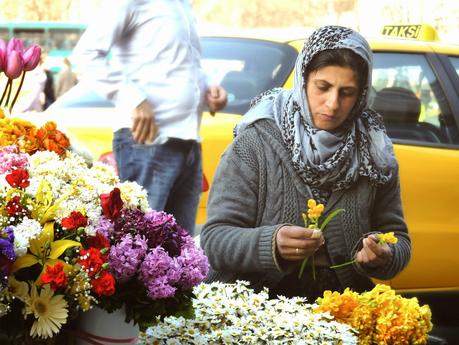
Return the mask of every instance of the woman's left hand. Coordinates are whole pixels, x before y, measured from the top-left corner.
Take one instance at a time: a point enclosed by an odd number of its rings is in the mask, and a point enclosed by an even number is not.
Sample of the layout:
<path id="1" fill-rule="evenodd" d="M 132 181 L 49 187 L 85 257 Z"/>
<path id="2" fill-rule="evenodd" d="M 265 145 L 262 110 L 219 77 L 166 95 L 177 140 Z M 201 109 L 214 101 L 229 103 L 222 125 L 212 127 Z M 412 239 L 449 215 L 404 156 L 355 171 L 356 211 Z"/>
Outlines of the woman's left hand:
<path id="1" fill-rule="evenodd" d="M 377 244 L 378 240 L 376 235 L 371 235 L 363 239 L 363 248 L 357 253 L 356 257 L 356 261 L 360 264 L 365 267 L 371 268 L 375 268 L 384 266 L 390 262 L 392 258 L 393 254 L 388 244 Z"/>

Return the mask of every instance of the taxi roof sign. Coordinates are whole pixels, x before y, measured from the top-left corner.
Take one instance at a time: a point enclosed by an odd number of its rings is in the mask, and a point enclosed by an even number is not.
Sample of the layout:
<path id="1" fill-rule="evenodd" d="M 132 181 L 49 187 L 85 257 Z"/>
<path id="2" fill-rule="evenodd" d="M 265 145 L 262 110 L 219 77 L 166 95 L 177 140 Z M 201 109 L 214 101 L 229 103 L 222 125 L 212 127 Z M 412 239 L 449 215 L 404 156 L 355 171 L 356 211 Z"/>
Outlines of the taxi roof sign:
<path id="1" fill-rule="evenodd" d="M 439 37 L 435 29 L 431 25 L 427 24 L 413 24 L 411 25 L 388 25 L 384 26 L 382 31 L 382 35 L 397 37 L 408 38 L 429 41 L 438 41 Z"/>

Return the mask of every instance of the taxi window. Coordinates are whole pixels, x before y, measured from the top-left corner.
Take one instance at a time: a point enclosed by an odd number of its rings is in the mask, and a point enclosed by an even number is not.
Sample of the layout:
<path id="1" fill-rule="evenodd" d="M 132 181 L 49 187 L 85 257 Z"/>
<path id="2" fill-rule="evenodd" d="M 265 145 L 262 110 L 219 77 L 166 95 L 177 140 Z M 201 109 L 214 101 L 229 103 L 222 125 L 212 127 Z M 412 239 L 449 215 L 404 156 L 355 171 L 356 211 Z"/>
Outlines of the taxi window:
<path id="1" fill-rule="evenodd" d="M 246 39 L 222 37 L 201 37 L 202 55 L 201 64 L 209 79 L 209 83 L 221 84 L 228 92 L 228 103 L 223 112 L 238 114 L 242 114 L 247 111 L 252 98 L 269 89 L 282 86 L 287 78 L 294 65 L 297 54 L 296 50 L 289 45 L 252 39 Z"/>
<path id="2" fill-rule="evenodd" d="M 456 71 L 459 77 L 459 57 L 450 57 L 450 61 L 451 61 Z"/>
<path id="3" fill-rule="evenodd" d="M 383 116 L 388 134 L 392 139 L 397 140 L 401 139 L 415 142 L 422 145 L 441 144 L 449 144 L 457 142 L 458 135 L 456 125 L 439 82 L 423 54 L 383 53 L 374 52 L 374 64 L 371 103 L 373 108 Z"/>

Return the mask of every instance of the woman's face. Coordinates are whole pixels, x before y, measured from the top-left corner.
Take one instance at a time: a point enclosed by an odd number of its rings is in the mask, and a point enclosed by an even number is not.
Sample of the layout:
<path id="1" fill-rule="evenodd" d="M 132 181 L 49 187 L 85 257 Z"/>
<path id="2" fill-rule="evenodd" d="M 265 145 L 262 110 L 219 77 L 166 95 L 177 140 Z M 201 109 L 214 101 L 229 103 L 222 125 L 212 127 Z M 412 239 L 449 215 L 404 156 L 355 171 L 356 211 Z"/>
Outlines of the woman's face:
<path id="1" fill-rule="evenodd" d="M 322 130 L 332 131 L 339 127 L 348 117 L 357 100 L 359 93 L 358 81 L 353 70 L 349 67 L 331 66 L 326 66 L 310 73 L 307 80 L 306 89 L 306 95 L 308 100 L 311 117 L 315 127 Z"/>

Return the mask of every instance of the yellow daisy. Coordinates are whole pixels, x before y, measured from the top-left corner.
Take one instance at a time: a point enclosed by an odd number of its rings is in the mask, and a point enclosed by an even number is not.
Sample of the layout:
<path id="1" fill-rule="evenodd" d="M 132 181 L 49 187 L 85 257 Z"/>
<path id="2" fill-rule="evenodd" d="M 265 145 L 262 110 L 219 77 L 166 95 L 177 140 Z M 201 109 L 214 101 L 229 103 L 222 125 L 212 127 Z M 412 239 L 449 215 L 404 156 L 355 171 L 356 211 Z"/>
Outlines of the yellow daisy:
<path id="1" fill-rule="evenodd" d="M 41 288 L 40 293 L 38 293 L 36 285 L 32 285 L 31 294 L 26 300 L 26 307 L 25 311 L 26 315 L 33 313 L 36 319 L 33 324 L 30 333 L 31 336 L 37 336 L 43 338 L 43 339 L 51 337 L 59 332 L 62 325 L 66 323 L 68 314 L 67 305 L 63 295 L 56 295 L 56 297 L 48 284 Z"/>

